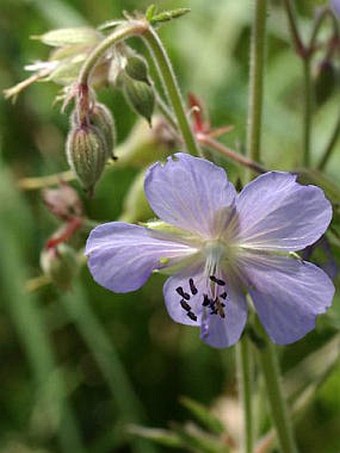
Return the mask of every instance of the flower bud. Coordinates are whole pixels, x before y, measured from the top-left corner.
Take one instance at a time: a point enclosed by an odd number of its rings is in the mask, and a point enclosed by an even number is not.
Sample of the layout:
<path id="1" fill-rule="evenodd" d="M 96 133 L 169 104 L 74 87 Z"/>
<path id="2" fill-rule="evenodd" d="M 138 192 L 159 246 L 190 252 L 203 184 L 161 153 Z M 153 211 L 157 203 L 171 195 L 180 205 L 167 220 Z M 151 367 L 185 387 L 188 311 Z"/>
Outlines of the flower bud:
<path id="1" fill-rule="evenodd" d="M 87 192 L 92 195 L 94 187 L 103 172 L 108 155 L 110 151 L 102 133 L 99 129 L 93 126 L 80 126 L 76 127 L 73 127 L 69 133 L 66 146 L 66 153 L 68 162 L 84 189 Z"/>
<path id="2" fill-rule="evenodd" d="M 81 217 L 83 214 L 83 208 L 82 203 L 77 193 L 71 186 L 64 182 L 61 182 L 60 186 L 54 189 L 50 188 L 47 188 L 42 191 L 42 197 L 45 204 L 51 213 L 61 220 L 66 221 L 73 217 Z"/>
<path id="3" fill-rule="evenodd" d="M 155 97 L 153 89 L 147 84 L 138 80 L 134 80 L 127 76 L 125 76 L 124 81 L 124 90 L 125 96 L 132 109 L 138 114 L 145 118 L 151 126 L 151 118 L 154 110 L 155 102 Z"/>
<path id="4" fill-rule="evenodd" d="M 109 158 L 115 159 L 114 153 L 114 149 L 116 140 L 116 135 L 115 124 L 114 119 L 110 111 L 104 104 L 100 103 L 95 103 L 93 108 L 90 114 L 90 120 L 91 124 L 97 128 L 102 134 L 105 140 L 107 145 L 107 149 L 108 153 L 106 157 Z"/>
<path id="5" fill-rule="evenodd" d="M 55 247 L 49 248 L 45 248 L 42 252 L 40 258 L 40 264 L 43 271 L 51 280 L 58 287 L 63 290 L 69 289 L 72 281 L 78 272 L 79 268 L 79 264 L 75 250 L 66 244 L 62 243 Z"/>
<path id="6" fill-rule="evenodd" d="M 316 76 L 314 81 L 315 97 L 317 105 L 320 106 L 326 102 L 332 94 L 337 85 L 338 74 L 336 69 L 331 61 L 326 60 L 321 62 L 318 68 Z"/>
<path id="7" fill-rule="evenodd" d="M 150 83 L 148 77 L 148 68 L 146 62 L 142 57 L 138 56 L 132 56 L 128 58 L 127 63 L 125 67 L 125 71 L 128 76 L 135 80 L 143 82 L 149 85 L 150 85 Z"/>
<path id="8" fill-rule="evenodd" d="M 39 40 L 45 44 L 51 46 L 55 47 L 59 47 L 68 45 L 81 44 L 96 44 L 101 40 L 102 36 L 98 31 L 93 28 L 87 27 L 75 27 L 73 28 L 63 28 L 59 29 L 51 30 L 41 35 L 37 36 L 33 36 L 30 38 Z"/>

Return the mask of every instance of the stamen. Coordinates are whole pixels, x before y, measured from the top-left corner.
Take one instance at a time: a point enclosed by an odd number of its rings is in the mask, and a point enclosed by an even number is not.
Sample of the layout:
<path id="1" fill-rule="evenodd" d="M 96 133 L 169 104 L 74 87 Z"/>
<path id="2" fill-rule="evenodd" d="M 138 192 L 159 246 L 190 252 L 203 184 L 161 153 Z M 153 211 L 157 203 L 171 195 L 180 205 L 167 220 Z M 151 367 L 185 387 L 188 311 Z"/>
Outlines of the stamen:
<path id="1" fill-rule="evenodd" d="M 198 293 L 198 289 L 196 287 L 192 278 L 189 279 L 189 284 L 192 295 L 196 295 Z"/>
<path id="2" fill-rule="evenodd" d="M 226 283 L 222 280 L 217 278 L 213 275 L 211 275 L 210 278 L 210 280 L 220 286 L 225 286 Z"/>
<path id="3" fill-rule="evenodd" d="M 214 315 L 218 314 L 221 318 L 225 318 L 225 314 L 224 310 L 225 304 L 219 300 L 219 298 L 217 297 L 213 300 L 208 298 L 208 297 L 204 300 L 203 304 L 206 304 L 203 306 L 208 306 L 208 304 L 211 311 L 210 310 L 210 315 Z"/>
<path id="4" fill-rule="evenodd" d="M 211 300 L 209 298 L 207 294 L 204 294 L 204 299 L 202 305 L 205 306 L 209 306 L 211 304 Z"/>
<path id="5" fill-rule="evenodd" d="M 221 294 L 218 296 L 225 300 L 227 297 L 227 292 L 225 292 Z"/>
<path id="6" fill-rule="evenodd" d="M 181 301 L 180 299 L 180 304 L 183 309 L 189 312 L 190 310 L 191 312 L 191 307 L 183 298 Z"/>
<path id="7" fill-rule="evenodd" d="M 189 311 L 188 313 L 187 311 L 187 315 L 191 320 L 196 321 L 197 321 L 197 317 L 193 312 Z"/>
<path id="8" fill-rule="evenodd" d="M 190 300 L 190 295 L 188 293 L 184 292 L 183 288 L 182 287 L 178 287 L 177 286 L 176 291 L 182 298 L 186 300 Z"/>

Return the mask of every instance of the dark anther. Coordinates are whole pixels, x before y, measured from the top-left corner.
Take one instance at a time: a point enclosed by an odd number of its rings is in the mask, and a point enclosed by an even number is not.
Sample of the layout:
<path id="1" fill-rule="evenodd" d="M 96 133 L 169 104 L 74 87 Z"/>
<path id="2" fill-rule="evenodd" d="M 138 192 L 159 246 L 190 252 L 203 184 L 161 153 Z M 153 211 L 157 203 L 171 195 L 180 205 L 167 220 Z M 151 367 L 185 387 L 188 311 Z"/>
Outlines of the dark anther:
<path id="1" fill-rule="evenodd" d="M 192 295 L 196 295 L 198 292 L 197 288 L 196 287 L 192 278 L 190 278 L 189 281 L 190 288 Z"/>
<path id="2" fill-rule="evenodd" d="M 197 317 L 193 312 L 189 311 L 188 313 L 187 311 L 187 315 L 191 320 L 196 321 L 197 321 Z"/>
<path id="3" fill-rule="evenodd" d="M 220 286 L 224 286 L 225 284 L 226 283 L 222 280 L 217 278 L 213 275 L 211 275 L 210 278 L 210 280 Z"/>
<path id="4" fill-rule="evenodd" d="M 180 302 L 181 307 L 185 310 L 189 312 L 191 309 L 191 307 L 183 298 Z"/>
<path id="5" fill-rule="evenodd" d="M 221 296 L 218 296 L 225 300 L 227 297 L 227 292 L 225 292 L 219 295 Z"/>
<path id="6" fill-rule="evenodd" d="M 177 286 L 176 291 L 182 298 L 186 300 L 190 300 L 190 295 L 188 293 L 184 292 L 183 288 L 182 287 L 178 287 Z"/>
<path id="7" fill-rule="evenodd" d="M 206 293 L 205 295 L 204 293 L 204 299 L 202 305 L 205 306 L 209 306 L 211 302 L 211 301 Z"/>

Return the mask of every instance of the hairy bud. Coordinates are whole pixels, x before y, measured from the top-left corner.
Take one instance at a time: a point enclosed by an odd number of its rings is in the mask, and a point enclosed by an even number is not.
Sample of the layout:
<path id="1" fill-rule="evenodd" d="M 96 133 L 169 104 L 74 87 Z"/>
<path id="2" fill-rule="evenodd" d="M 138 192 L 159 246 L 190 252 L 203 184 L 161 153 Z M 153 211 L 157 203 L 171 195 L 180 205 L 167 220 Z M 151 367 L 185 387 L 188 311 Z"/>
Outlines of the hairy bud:
<path id="1" fill-rule="evenodd" d="M 94 126 L 79 126 L 77 127 L 73 127 L 69 133 L 66 146 L 66 153 L 68 162 L 84 189 L 91 195 L 92 195 L 95 185 L 99 179 L 104 169 L 108 154 L 111 153 L 104 137 L 100 130 Z"/>
<path id="2" fill-rule="evenodd" d="M 104 104 L 100 103 L 96 103 L 92 109 L 90 114 L 89 119 L 92 125 L 96 127 L 102 134 L 105 140 L 107 145 L 107 149 L 108 153 L 106 157 L 109 158 L 115 159 L 114 153 L 114 149 L 116 140 L 116 135 L 115 124 L 114 119 L 110 111 Z"/>
<path id="3" fill-rule="evenodd" d="M 151 118 L 154 110 L 155 102 L 155 95 L 153 89 L 149 85 L 144 82 L 132 79 L 126 75 L 124 82 L 124 90 L 125 96 L 132 109 L 138 114 L 145 118 L 151 126 Z"/>
<path id="4" fill-rule="evenodd" d="M 146 61 L 141 57 L 139 56 L 132 56 L 128 58 L 127 63 L 125 67 L 125 71 L 128 76 L 135 80 L 143 82 L 149 85 L 150 85 L 150 83 L 148 77 L 148 69 Z"/>
<path id="5" fill-rule="evenodd" d="M 62 243 L 55 247 L 49 248 L 45 248 L 42 252 L 40 258 L 40 264 L 43 271 L 51 280 L 58 287 L 63 290 L 69 289 L 72 281 L 78 272 L 79 268 L 79 264 L 75 250 L 66 244 Z"/>

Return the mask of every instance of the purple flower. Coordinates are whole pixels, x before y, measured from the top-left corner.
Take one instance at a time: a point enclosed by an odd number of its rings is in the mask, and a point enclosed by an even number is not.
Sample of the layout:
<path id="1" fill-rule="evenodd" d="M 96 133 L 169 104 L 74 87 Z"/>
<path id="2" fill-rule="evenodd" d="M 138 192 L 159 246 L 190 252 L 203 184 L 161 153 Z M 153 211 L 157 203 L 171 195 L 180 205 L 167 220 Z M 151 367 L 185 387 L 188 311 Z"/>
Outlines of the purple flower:
<path id="1" fill-rule="evenodd" d="M 293 253 L 315 242 L 325 231 L 332 217 L 331 205 L 319 187 L 298 185 L 295 175 L 281 172 L 269 172 L 252 181 L 238 195 L 223 170 L 206 160 L 179 153 L 164 164 L 156 163 L 147 170 L 145 182 L 146 196 L 154 212 L 162 221 L 149 222 L 146 227 L 117 222 L 108 223 L 97 227 L 90 234 L 86 248 L 91 273 L 99 284 L 115 292 L 127 292 L 137 290 L 146 282 L 153 271 L 160 271 L 170 275 L 163 288 L 167 311 L 176 322 L 193 326 L 200 326 L 202 339 L 209 345 L 220 348 L 229 346 L 237 342 L 245 326 L 247 315 L 246 293 L 249 293 L 259 317 L 271 339 L 278 344 L 287 344 L 298 340 L 315 327 L 316 316 L 330 307 L 335 288 L 328 276 L 318 267 L 302 260 Z"/>

